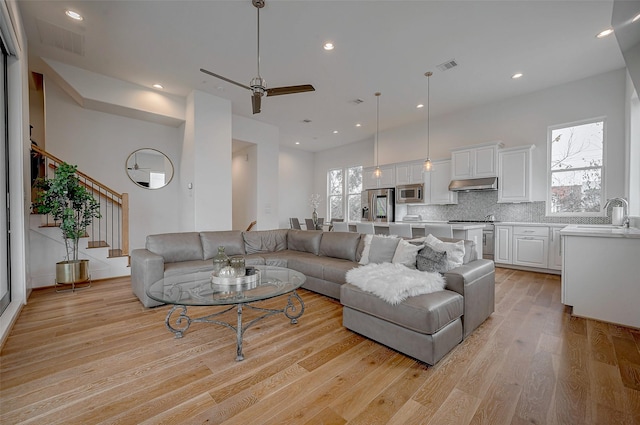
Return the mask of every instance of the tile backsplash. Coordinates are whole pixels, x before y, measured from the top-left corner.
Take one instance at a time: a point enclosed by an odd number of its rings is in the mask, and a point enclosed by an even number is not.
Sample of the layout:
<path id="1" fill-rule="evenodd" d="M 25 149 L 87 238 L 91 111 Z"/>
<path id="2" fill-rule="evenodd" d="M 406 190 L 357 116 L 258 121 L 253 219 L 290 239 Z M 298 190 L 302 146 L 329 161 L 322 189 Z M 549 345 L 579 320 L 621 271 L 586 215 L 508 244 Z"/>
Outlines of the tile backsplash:
<path id="1" fill-rule="evenodd" d="M 611 224 L 611 210 L 606 217 L 549 217 L 545 215 L 545 201 L 512 204 L 506 203 L 497 203 L 498 191 L 480 191 L 476 192 L 459 192 L 457 205 L 407 205 L 407 214 L 420 214 L 424 220 L 446 221 L 451 219 L 462 220 L 484 220 L 485 215 L 494 214 L 496 221 L 511 222 L 554 223 L 581 224 Z M 398 221 L 403 217 L 396 217 Z"/>

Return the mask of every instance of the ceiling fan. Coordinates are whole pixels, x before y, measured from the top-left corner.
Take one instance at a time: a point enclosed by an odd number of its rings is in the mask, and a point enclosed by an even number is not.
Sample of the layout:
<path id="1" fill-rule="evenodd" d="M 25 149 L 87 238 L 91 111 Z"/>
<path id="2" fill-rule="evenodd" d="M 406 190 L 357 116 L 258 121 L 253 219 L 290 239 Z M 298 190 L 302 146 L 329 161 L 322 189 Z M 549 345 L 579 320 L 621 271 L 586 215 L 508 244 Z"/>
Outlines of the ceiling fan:
<path id="1" fill-rule="evenodd" d="M 151 168 L 143 168 L 138 165 L 137 160 L 137 153 L 134 153 L 134 164 L 126 169 L 134 171 L 143 170 L 148 170 Z"/>
<path id="2" fill-rule="evenodd" d="M 252 105 L 253 115 L 261 112 L 261 97 L 265 95 L 268 96 L 274 96 L 314 91 L 316 89 L 310 84 L 269 88 L 266 87 L 266 81 L 260 75 L 260 9 L 265 6 L 265 0 L 252 0 L 252 4 L 257 10 L 257 77 L 253 78 L 248 86 L 237 82 L 202 68 L 199 70 L 202 72 L 233 84 L 252 91 Z"/>

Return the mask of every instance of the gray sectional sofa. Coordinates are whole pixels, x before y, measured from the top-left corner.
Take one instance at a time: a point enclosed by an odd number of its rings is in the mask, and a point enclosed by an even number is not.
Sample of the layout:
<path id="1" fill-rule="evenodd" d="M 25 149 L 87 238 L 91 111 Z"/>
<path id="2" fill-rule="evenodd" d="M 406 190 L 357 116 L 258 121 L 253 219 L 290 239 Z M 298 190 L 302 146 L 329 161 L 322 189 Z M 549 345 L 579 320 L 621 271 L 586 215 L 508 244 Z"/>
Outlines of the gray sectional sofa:
<path id="1" fill-rule="evenodd" d="M 364 244 L 364 235 L 351 232 L 331 232 L 279 229 L 263 231 L 223 231 L 191 232 L 151 235 L 147 237 L 145 249 L 137 249 L 131 252 L 131 280 L 133 292 L 146 308 L 160 305 L 146 295 L 146 290 L 151 284 L 164 277 L 183 273 L 211 270 L 218 246 L 223 246 L 230 257 L 238 255 L 244 256 L 247 265 L 271 265 L 291 268 L 304 274 L 307 278 L 303 288 L 340 300 L 343 305 L 343 323 L 345 327 L 429 364 L 434 364 L 472 332 L 494 311 L 495 274 L 493 261 L 475 258 L 475 248 L 472 241 L 465 241 L 465 257 L 462 265 L 445 273 L 446 285 L 444 290 L 412 297 L 397 305 L 391 305 L 374 295 L 346 282 L 346 271 L 359 266 Z"/>

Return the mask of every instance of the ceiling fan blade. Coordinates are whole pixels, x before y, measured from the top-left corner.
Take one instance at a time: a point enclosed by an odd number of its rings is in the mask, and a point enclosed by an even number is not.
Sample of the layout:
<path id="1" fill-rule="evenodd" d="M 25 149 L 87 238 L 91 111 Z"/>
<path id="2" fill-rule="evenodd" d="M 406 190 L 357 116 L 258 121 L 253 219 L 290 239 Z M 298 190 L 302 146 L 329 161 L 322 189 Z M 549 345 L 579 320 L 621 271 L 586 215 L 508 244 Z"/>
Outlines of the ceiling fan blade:
<path id="1" fill-rule="evenodd" d="M 290 94 L 300 93 L 312 91 L 315 91 L 315 89 L 311 84 L 301 85 L 280 87 L 270 88 L 266 89 L 267 96 L 274 96 Z"/>
<path id="2" fill-rule="evenodd" d="M 232 80 L 202 68 L 200 68 L 200 71 L 204 73 L 212 76 L 230 83 L 246 89 L 251 90 L 251 88 L 250 87 Z"/>
<path id="3" fill-rule="evenodd" d="M 253 114 L 255 114 L 260 113 L 261 109 L 261 94 L 259 93 L 254 93 L 252 96 L 252 104 Z"/>

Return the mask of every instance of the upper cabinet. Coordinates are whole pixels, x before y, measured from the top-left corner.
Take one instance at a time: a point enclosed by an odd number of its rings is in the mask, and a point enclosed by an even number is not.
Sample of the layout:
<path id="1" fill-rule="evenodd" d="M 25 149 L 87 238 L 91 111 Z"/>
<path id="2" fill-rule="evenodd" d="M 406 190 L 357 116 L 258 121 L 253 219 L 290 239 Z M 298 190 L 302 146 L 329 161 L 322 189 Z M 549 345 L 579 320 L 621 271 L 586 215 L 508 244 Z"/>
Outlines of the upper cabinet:
<path id="1" fill-rule="evenodd" d="M 532 202 L 531 188 L 532 178 L 532 151 L 536 145 L 506 149 L 500 149 L 498 152 L 498 203 Z"/>
<path id="2" fill-rule="evenodd" d="M 458 193 L 450 191 L 448 189 L 451 173 L 451 160 L 445 160 L 441 161 L 433 161 L 431 171 L 425 174 L 425 192 L 426 190 L 425 202 L 429 204 L 438 204 L 442 205 L 458 203 Z"/>
<path id="3" fill-rule="evenodd" d="M 498 176 L 497 155 L 498 151 L 503 145 L 500 141 L 488 144 L 480 145 L 474 147 L 452 150 L 451 180 L 459 180 L 475 178 L 492 177 Z"/>
<path id="4" fill-rule="evenodd" d="M 424 163 L 423 161 L 411 161 L 413 162 L 399 163 L 395 165 L 395 185 L 413 184 L 418 183 L 423 183 L 424 181 L 423 171 Z"/>
<path id="5" fill-rule="evenodd" d="M 363 190 L 383 188 L 391 188 L 395 187 L 396 183 L 395 178 L 395 167 L 392 163 L 391 165 L 385 165 L 379 167 L 381 171 L 381 176 L 377 179 L 373 174 L 376 167 L 368 167 L 363 169 Z"/>

